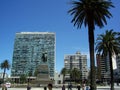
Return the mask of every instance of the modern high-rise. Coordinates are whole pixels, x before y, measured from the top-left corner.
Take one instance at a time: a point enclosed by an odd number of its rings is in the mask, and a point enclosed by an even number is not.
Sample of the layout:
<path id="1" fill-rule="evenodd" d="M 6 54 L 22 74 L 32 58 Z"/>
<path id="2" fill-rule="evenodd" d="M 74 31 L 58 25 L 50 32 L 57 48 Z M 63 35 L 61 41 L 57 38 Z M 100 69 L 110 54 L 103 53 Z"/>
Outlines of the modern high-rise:
<path id="1" fill-rule="evenodd" d="M 117 69 L 117 74 L 116 72 L 117 76 L 117 77 L 119 80 L 120 82 L 120 55 L 119 53 L 116 57 Z"/>
<path id="2" fill-rule="evenodd" d="M 55 65 L 55 49 L 56 45 L 55 41 L 56 37 L 55 38 L 55 33 L 49 32 L 19 32 L 21 33 L 16 33 L 15 41 L 14 43 L 14 47 L 12 63 L 11 75 L 14 76 L 20 76 L 22 74 L 29 74 L 27 73 L 31 72 L 33 76 L 34 74 L 36 69 L 41 63 L 42 65 L 42 55 L 45 54 L 47 58 L 47 64 L 49 69 L 49 73 L 50 77 L 54 77 Z"/>
<path id="3" fill-rule="evenodd" d="M 98 54 L 96 54 L 97 68 L 97 79 L 102 80 L 102 81 L 110 78 L 110 67 L 109 62 L 107 57 L 103 57 L 102 55 Z"/>
<path id="4" fill-rule="evenodd" d="M 79 71 L 80 69 L 80 71 L 82 75 L 80 76 L 82 76 L 82 80 L 87 79 L 88 78 L 88 74 L 87 61 L 87 55 L 81 55 L 81 53 L 79 52 L 75 52 L 77 53 L 72 55 L 68 54 L 70 55 L 65 55 L 64 58 L 64 68 L 68 69 L 66 70 L 71 70 L 75 68 L 77 68 Z"/>
<path id="5" fill-rule="evenodd" d="M 109 80 L 110 78 L 110 66 L 109 55 L 106 56 L 106 57 L 99 54 L 96 54 L 97 65 L 98 75 L 98 79 L 104 81 L 105 80 Z M 115 55 L 113 55 L 112 58 L 113 70 L 115 70 L 117 68 L 116 61 L 117 60 L 119 60 L 119 56 L 117 56 L 117 59 Z M 119 62 L 120 61 L 118 61 L 118 62 Z M 119 66 L 119 65 L 118 64 L 118 66 Z"/>

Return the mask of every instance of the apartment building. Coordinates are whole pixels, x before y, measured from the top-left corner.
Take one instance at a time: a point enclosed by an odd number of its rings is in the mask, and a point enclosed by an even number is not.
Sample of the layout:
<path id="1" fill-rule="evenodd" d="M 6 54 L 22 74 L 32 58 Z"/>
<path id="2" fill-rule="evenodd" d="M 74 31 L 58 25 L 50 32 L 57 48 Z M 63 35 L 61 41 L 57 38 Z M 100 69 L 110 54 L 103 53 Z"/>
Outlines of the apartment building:
<path id="1" fill-rule="evenodd" d="M 80 76 L 82 76 L 82 80 L 87 79 L 88 78 L 88 74 L 87 61 L 87 55 L 82 55 L 79 51 L 77 52 L 76 53 L 71 55 L 72 54 L 65 55 L 64 58 L 64 66 L 67 70 L 71 70 L 75 68 L 77 68 L 79 71 L 80 69 L 80 71 L 82 75 Z M 68 78 L 68 77 L 67 76 L 67 78 Z"/>

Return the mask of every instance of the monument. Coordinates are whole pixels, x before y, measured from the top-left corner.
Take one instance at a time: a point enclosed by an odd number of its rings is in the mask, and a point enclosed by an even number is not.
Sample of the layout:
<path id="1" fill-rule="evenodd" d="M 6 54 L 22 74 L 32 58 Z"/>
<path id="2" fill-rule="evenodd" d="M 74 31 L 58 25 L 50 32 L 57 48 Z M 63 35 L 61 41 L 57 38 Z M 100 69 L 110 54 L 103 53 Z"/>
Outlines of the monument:
<path id="1" fill-rule="evenodd" d="M 35 81 L 38 85 L 42 85 L 40 84 L 45 85 L 51 83 L 53 83 L 53 80 L 50 79 L 49 70 L 47 58 L 47 53 L 43 53 L 41 59 L 41 63 L 38 67 L 37 70 L 38 68 L 38 73 Z"/>

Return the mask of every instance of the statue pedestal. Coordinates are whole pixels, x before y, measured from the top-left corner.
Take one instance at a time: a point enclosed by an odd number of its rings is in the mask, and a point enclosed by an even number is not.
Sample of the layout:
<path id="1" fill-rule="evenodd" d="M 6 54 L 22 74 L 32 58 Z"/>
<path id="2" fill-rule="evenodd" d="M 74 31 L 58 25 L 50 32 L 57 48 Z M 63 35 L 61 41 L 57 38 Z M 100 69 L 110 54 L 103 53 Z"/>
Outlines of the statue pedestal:
<path id="1" fill-rule="evenodd" d="M 41 64 L 43 65 L 39 65 L 38 70 L 38 74 L 36 79 L 39 80 L 45 80 L 48 79 L 46 80 L 50 79 L 49 75 L 49 71 L 48 66 L 47 64 Z"/>
<path id="2" fill-rule="evenodd" d="M 53 83 L 53 80 L 50 79 L 49 73 L 49 69 L 47 64 L 42 64 L 38 66 L 38 74 L 35 81 L 33 82 L 35 83 L 41 85 L 39 84 L 45 85 L 51 83 Z"/>

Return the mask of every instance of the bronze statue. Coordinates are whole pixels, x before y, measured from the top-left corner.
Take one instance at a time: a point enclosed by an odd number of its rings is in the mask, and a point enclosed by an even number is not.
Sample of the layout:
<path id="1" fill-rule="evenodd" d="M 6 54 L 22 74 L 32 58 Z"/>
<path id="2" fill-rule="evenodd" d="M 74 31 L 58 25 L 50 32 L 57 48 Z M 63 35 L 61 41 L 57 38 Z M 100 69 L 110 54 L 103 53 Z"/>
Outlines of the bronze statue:
<path id="1" fill-rule="evenodd" d="M 47 62 L 47 58 L 46 54 L 48 53 L 43 53 L 42 56 L 42 60 L 43 62 Z"/>

